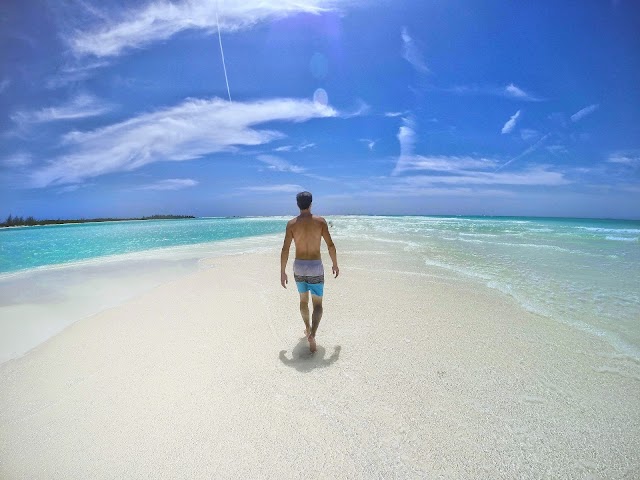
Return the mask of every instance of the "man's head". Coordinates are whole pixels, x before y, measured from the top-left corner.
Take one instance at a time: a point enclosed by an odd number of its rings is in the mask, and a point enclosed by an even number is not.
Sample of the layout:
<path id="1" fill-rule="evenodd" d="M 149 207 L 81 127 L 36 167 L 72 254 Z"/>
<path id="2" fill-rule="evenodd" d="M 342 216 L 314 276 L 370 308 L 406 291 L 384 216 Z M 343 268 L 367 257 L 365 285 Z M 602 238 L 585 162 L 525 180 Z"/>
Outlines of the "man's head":
<path id="1" fill-rule="evenodd" d="M 298 208 L 299 206 L 300 210 L 305 210 L 309 208 L 312 202 L 312 195 L 310 192 L 304 191 L 299 193 L 298 193 L 296 197 Z"/>

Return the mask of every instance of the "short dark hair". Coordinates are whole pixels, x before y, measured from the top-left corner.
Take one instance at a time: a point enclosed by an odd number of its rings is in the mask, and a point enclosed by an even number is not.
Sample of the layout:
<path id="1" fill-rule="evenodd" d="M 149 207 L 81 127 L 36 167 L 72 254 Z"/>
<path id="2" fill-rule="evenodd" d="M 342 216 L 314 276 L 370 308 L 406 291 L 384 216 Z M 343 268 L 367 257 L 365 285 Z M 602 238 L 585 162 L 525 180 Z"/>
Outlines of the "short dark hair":
<path id="1" fill-rule="evenodd" d="M 310 206 L 312 202 L 312 195 L 309 191 L 304 191 L 297 194 L 296 199 L 298 207 L 302 210 L 308 209 Z"/>

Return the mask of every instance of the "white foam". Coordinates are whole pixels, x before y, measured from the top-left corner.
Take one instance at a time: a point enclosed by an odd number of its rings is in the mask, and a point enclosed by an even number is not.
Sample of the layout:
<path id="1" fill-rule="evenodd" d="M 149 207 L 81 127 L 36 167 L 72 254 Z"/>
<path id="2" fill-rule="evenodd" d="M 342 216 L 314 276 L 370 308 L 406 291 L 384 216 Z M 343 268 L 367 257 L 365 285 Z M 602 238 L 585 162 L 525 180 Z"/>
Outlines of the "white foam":
<path id="1" fill-rule="evenodd" d="M 589 227 L 576 227 L 576 228 L 587 231 L 591 232 L 606 233 L 615 233 L 622 234 L 620 233 L 638 234 L 640 233 L 640 229 L 635 229 L 613 228 Z"/>
<path id="2" fill-rule="evenodd" d="M 640 238 L 640 237 L 624 237 L 610 236 L 606 236 L 605 239 L 608 240 L 614 241 L 633 242 L 638 242 Z"/>

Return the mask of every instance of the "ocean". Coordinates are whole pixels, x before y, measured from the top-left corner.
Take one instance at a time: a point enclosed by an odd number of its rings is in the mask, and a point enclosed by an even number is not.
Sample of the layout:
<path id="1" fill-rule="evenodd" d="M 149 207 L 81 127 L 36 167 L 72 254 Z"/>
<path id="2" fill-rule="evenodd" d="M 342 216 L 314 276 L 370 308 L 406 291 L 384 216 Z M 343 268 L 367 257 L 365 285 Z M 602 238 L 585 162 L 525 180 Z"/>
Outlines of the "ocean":
<path id="1" fill-rule="evenodd" d="M 0 274 L 96 258 L 162 248 L 196 244 L 261 235 L 282 231 L 287 222 L 284 218 L 209 218 L 166 220 L 120 221 L 93 223 L 67 224 L 0 229 Z"/>
<path id="2" fill-rule="evenodd" d="M 480 283 L 511 296 L 526 309 L 601 338 L 611 344 L 619 353 L 640 361 L 640 221 L 556 218 L 427 216 L 327 216 L 340 255 L 340 239 L 369 240 L 383 245 L 392 242 L 401 247 L 407 258 L 424 269 Z M 287 217 L 261 217 L 257 218 L 211 218 L 93 223 L 6 229 L 0 230 L 0 288 L 6 291 L 0 295 L 0 315 L 19 315 L 22 310 L 8 310 L 4 307 L 30 301 L 23 290 L 31 289 L 30 295 L 42 294 L 53 299 L 72 296 L 63 288 L 66 281 L 82 286 L 88 276 L 88 267 L 95 278 L 97 266 L 127 258 L 129 284 L 144 284 L 135 274 L 135 262 L 162 256 L 165 260 L 179 257 L 189 264 L 172 264 L 171 271 L 164 276 L 158 273 L 146 285 L 150 287 L 176 273 L 192 271 L 198 265 L 197 258 L 206 258 L 217 252 L 236 252 L 258 248 L 265 243 L 273 247 L 281 243 Z"/>

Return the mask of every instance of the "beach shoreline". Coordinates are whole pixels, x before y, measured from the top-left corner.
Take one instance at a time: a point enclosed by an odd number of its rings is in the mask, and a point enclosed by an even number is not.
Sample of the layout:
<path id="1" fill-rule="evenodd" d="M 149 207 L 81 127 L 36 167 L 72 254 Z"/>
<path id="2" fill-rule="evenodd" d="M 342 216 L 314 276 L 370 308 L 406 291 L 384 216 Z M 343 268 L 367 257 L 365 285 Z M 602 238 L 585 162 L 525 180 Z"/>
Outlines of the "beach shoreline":
<path id="1" fill-rule="evenodd" d="M 200 269 L 176 277 L 115 306 L 76 322 L 23 356 L 0 364 L 0 438 L 1 476 L 9 478 L 143 478 L 230 478 L 238 475 L 299 478 L 309 471 L 338 478 L 402 477 L 503 478 L 565 477 L 631 478 L 640 470 L 640 423 L 636 401 L 640 392 L 639 364 L 596 337 L 524 310 L 514 299 L 471 279 L 465 280 L 411 260 L 403 245 L 337 237 L 341 271 L 339 279 L 327 278 L 325 312 L 318 334 L 318 353 L 310 355 L 302 331 L 294 285 L 282 290 L 277 277 L 279 250 L 275 244 L 256 252 L 231 254 L 203 260 Z"/>

